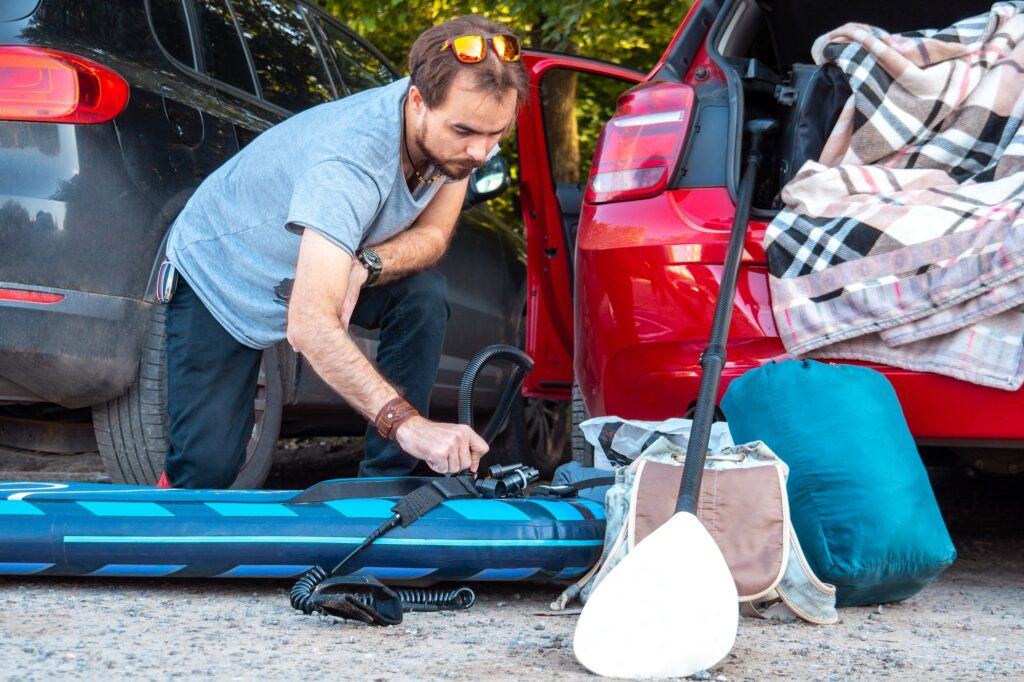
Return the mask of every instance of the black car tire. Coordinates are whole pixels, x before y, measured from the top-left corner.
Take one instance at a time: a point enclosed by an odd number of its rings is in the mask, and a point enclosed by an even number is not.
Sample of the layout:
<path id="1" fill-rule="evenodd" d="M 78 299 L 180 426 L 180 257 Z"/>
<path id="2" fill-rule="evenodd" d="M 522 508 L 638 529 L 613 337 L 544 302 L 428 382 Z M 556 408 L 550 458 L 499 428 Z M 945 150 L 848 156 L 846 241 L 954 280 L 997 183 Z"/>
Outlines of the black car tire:
<path id="1" fill-rule="evenodd" d="M 167 407 L 166 344 L 163 306 L 154 305 L 150 315 L 136 379 L 124 394 L 106 403 L 93 407 L 93 425 L 100 456 L 109 475 L 114 483 L 153 485 L 157 481 L 164 467 L 167 448 Z M 256 420 L 246 454 L 246 460 L 231 488 L 259 488 L 269 475 L 280 427 L 282 404 L 282 390 L 276 350 L 272 348 L 264 351 L 255 403 Z"/>
<path id="2" fill-rule="evenodd" d="M 532 398 L 523 398 L 524 419 L 527 447 L 534 466 L 540 470 L 543 477 L 548 478 L 558 466 L 570 459 L 569 445 L 571 430 L 571 422 L 569 407 L 566 401 L 557 401 Z"/>
<path id="3" fill-rule="evenodd" d="M 136 379 L 125 393 L 110 401 L 93 407 L 92 414 L 94 431 L 100 456 L 112 482 L 120 483 L 154 485 L 161 475 L 167 450 L 166 383 L 165 339 L 163 306 L 153 306 L 149 319 Z"/>
<path id="4" fill-rule="evenodd" d="M 583 466 L 590 467 L 594 466 L 594 448 L 585 438 L 580 427 L 581 423 L 589 418 L 579 385 L 574 382 L 572 396 L 572 460 Z"/>

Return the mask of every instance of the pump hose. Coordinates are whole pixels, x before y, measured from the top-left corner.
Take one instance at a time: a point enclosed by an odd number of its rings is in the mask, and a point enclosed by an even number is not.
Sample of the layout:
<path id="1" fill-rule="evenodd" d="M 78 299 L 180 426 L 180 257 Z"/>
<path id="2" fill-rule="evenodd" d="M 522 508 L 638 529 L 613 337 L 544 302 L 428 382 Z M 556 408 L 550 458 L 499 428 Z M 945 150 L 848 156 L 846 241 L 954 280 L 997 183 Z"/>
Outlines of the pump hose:
<path id="1" fill-rule="evenodd" d="M 498 360 L 509 360 L 515 365 L 493 415 L 480 435 L 489 443 L 504 425 L 513 402 L 517 396 L 527 373 L 533 369 L 534 362 L 525 352 L 511 345 L 497 344 L 483 349 L 470 360 L 463 375 L 458 395 L 458 421 L 463 424 L 473 427 L 473 414 L 472 397 L 477 377 L 485 365 Z M 434 590 L 412 589 L 397 591 L 405 611 L 425 611 L 463 609 L 468 608 L 475 603 L 475 594 L 468 586 L 450 590 Z M 291 606 L 307 615 L 319 610 L 312 595 L 316 587 L 338 572 L 347 560 L 393 526 L 386 523 L 378 529 L 331 571 L 318 564 L 305 573 L 294 585 L 290 594 Z M 356 599 L 364 600 L 363 595 L 356 595 Z"/>
<path id="2" fill-rule="evenodd" d="M 489 443 L 505 424 L 513 402 L 518 395 L 527 373 L 533 369 L 535 363 L 525 352 L 513 346 L 501 344 L 497 344 L 485 348 L 475 355 L 468 363 L 461 382 L 458 395 L 458 422 L 473 427 L 473 417 L 472 394 L 479 374 L 483 367 L 496 360 L 509 360 L 515 365 L 492 417 L 480 435 Z"/>

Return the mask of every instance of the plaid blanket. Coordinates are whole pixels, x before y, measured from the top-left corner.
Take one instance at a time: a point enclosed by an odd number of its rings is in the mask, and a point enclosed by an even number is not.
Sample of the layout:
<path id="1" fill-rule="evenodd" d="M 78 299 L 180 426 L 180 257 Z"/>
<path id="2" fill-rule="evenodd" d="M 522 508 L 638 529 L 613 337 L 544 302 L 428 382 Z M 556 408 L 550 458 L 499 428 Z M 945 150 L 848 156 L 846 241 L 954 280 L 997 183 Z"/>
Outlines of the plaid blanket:
<path id="1" fill-rule="evenodd" d="M 1024 133 L 1024 2 L 999 2 L 989 12 L 946 28 L 893 35 L 863 24 L 847 24 L 817 39 L 813 51 L 816 63 L 833 62 L 847 75 L 853 92 L 818 162 L 808 162 L 781 193 L 786 208 L 772 221 L 765 237 L 775 320 L 786 349 L 793 356 L 858 359 L 921 371 L 930 371 L 997 388 L 1016 391 L 1024 382 Z"/>

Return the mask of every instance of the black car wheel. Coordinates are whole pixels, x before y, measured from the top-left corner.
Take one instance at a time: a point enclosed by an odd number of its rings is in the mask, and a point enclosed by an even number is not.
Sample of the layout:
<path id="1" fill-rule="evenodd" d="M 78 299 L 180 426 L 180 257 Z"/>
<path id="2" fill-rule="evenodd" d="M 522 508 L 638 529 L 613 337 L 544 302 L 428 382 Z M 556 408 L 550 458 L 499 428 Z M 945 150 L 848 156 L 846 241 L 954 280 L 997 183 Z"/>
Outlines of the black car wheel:
<path id="1" fill-rule="evenodd" d="M 543 478 L 550 478 L 554 470 L 570 456 L 568 451 L 570 428 L 569 410 L 566 402 L 519 397 L 513 404 L 505 428 L 494 438 L 489 456 L 483 462 L 484 467 L 499 464 L 523 464 L 539 469 Z"/>
<path id="2" fill-rule="evenodd" d="M 572 446 L 572 460 L 583 466 L 592 467 L 594 462 L 594 448 L 585 438 L 580 427 L 581 423 L 589 418 L 580 388 L 574 382 L 572 398 L 572 424 L 571 428 Z"/>
<path id="3" fill-rule="evenodd" d="M 124 394 L 106 403 L 93 407 L 93 424 L 100 455 L 109 475 L 115 483 L 154 485 L 163 470 L 168 446 L 167 433 L 167 391 L 164 310 L 163 306 L 153 306 L 145 339 L 136 380 Z M 245 462 L 231 488 L 258 488 L 263 484 L 270 470 L 280 428 L 282 405 L 280 372 L 275 348 L 264 351 L 254 405 L 255 422 L 247 449 Z"/>
<path id="4" fill-rule="evenodd" d="M 561 464 L 568 460 L 568 449 L 571 424 L 569 414 L 569 407 L 566 402 L 527 398 L 523 402 L 527 447 L 537 468 L 546 476 Z"/>

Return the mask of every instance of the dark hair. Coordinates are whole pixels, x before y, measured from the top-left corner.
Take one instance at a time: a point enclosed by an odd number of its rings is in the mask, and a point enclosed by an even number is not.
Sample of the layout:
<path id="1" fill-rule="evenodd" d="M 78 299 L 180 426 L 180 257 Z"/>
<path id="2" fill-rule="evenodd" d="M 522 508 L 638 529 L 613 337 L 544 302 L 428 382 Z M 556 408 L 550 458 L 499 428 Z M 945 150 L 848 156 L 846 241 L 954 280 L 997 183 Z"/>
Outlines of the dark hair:
<path id="1" fill-rule="evenodd" d="M 499 59 L 488 42 L 485 60 L 477 63 L 466 64 L 459 61 L 450 50 L 440 50 L 446 41 L 465 34 L 491 34 L 512 33 L 507 27 L 479 15 L 466 15 L 434 26 L 421 33 L 412 46 L 409 53 L 410 84 L 416 86 L 421 92 L 427 107 L 434 108 L 443 103 L 458 72 L 462 70 L 472 75 L 476 89 L 496 97 L 501 97 L 511 90 L 517 94 L 517 109 L 526 101 L 529 91 L 529 79 L 521 62 L 506 62 Z"/>

